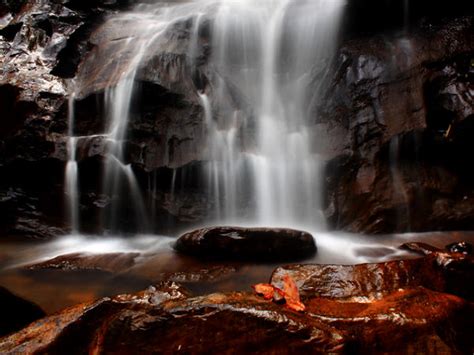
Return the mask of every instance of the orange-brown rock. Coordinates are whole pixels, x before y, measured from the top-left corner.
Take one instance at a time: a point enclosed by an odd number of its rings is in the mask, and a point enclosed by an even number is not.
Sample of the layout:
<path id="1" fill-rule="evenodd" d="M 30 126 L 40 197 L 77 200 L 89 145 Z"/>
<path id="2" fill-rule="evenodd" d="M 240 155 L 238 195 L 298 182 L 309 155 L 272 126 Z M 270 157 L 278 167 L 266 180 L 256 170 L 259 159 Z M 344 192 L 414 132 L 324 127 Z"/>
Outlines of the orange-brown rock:
<path id="1" fill-rule="evenodd" d="M 181 351 L 185 353 L 239 353 L 248 352 L 271 353 L 285 353 L 306 352 L 326 354 L 343 352 L 345 339 L 342 333 L 318 320 L 291 311 L 247 293 L 215 294 L 197 298 L 181 299 L 181 294 L 161 303 L 156 302 L 161 292 L 153 289 L 134 296 L 120 296 L 112 299 L 106 298 L 92 304 L 80 305 L 39 321 L 18 333 L 0 340 L 0 353 L 59 353 L 66 351 L 70 354 L 83 353 L 108 353 L 119 354 L 142 353 L 171 353 Z"/>
<path id="2" fill-rule="evenodd" d="M 353 351 L 362 354 L 387 352 L 392 353 L 410 353 L 437 354 L 470 353 L 474 344 L 472 340 L 473 314 L 473 307 L 463 299 L 449 294 L 435 292 L 422 287 L 417 288 L 400 289 L 380 298 L 373 294 L 368 297 L 356 297 L 345 300 L 322 298 L 313 298 L 306 303 L 308 313 L 316 319 L 323 320 L 332 326 L 351 335 L 356 341 Z"/>
<path id="3" fill-rule="evenodd" d="M 382 263 L 351 265 L 290 265 L 277 268 L 272 275 L 271 283 L 278 287 L 282 287 L 284 278 L 287 274 L 294 279 L 300 290 L 302 297 L 312 297 L 317 296 L 335 298 L 361 297 L 376 294 L 387 294 L 402 288 L 408 288 L 422 286 L 435 291 L 452 293 L 471 300 L 474 296 L 474 257 L 461 253 L 451 253 L 420 243 L 411 243 L 403 246 L 411 250 L 422 251 L 428 255 L 417 259 L 399 260 Z"/>

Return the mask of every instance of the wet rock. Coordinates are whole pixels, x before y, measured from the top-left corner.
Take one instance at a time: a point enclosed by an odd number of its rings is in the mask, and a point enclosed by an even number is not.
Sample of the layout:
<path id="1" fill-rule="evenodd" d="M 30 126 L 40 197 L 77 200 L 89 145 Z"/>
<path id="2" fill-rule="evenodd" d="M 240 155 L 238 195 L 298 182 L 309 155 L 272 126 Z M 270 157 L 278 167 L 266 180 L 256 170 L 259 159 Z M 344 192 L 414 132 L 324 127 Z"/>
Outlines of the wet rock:
<path id="1" fill-rule="evenodd" d="M 354 298 L 343 301 L 321 297 L 312 298 L 306 302 L 307 312 L 313 317 L 324 321 L 340 330 L 345 331 L 356 340 L 351 352 L 360 354 L 389 352 L 404 353 L 443 353 L 470 352 L 473 345 L 469 329 L 472 325 L 472 307 L 464 300 L 456 296 L 435 292 L 421 287 L 396 290 L 382 297 L 370 293 L 366 298 Z"/>
<path id="2" fill-rule="evenodd" d="M 304 299 L 306 312 L 294 312 L 283 306 L 248 293 L 217 293 L 200 297 L 190 297 L 188 292 L 175 283 L 166 283 L 150 287 L 140 293 L 107 298 L 88 304 L 82 304 L 36 322 L 21 331 L 0 340 L 0 352 L 5 353 L 31 353 L 36 352 L 61 353 L 66 349 L 71 353 L 98 352 L 102 353 L 169 352 L 181 351 L 194 353 L 223 352 L 293 353 L 302 351 L 314 353 L 348 353 L 361 354 L 387 352 L 408 353 L 412 352 L 429 353 L 468 353 L 473 345 L 471 336 L 473 309 L 469 303 L 456 296 L 437 292 L 421 287 L 398 289 L 382 294 L 370 291 L 364 297 L 334 298 L 308 294 Z"/>
<path id="3" fill-rule="evenodd" d="M 173 352 L 180 351 L 198 353 L 208 352 L 210 348 L 216 352 L 240 352 L 253 351 L 265 353 L 307 351 L 314 353 L 331 353 L 342 352 L 344 347 L 344 336 L 335 329 L 320 322 L 259 299 L 252 295 L 243 293 L 223 294 L 215 294 L 203 297 L 183 299 L 180 291 L 177 298 L 159 303 L 162 293 L 158 290 L 150 289 L 142 294 L 121 296 L 111 299 L 107 298 L 91 304 L 74 307 L 36 323 L 22 331 L 0 341 L 0 352 L 26 352 L 45 351 L 51 353 L 60 352 L 67 348 L 70 353 L 95 352 L 117 353 L 152 352 Z"/>
<path id="4" fill-rule="evenodd" d="M 390 293 L 400 288 L 415 287 L 426 283 L 436 290 L 444 289 L 444 281 L 437 272 L 433 263 L 428 263 L 422 259 L 413 260 L 394 261 L 377 264 L 362 264 L 349 266 L 345 265 L 290 265 L 277 268 L 271 278 L 271 283 L 278 287 L 282 287 L 284 275 L 288 275 L 295 280 L 302 297 L 321 296 L 319 297 L 334 298 L 364 297 L 369 294 Z"/>
<path id="5" fill-rule="evenodd" d="M 404 244 L 404 247 L 427 255 L 419 259 L 398 260 L 382 263 L 351 265 L 290 265 L 277 268 L 272 275 L 270 282 L 281 289 L 285 275 L 291 276 L 298 286 L 302 297 L 312 297 L 317 296 L 333 298 L 365 297 L 369 295 L 386 294 L 404 288 L 411 288 L 422 286 L 434 291 L 451 293 L 470 300 L 474 298 L 474 290 L 472 286 L 474 279 L 474 259 L 470 256 L 459 253 L 449 253 L 422 243 Z"/>
<path id="6" fill-rule="evenodd" d="M 283 260 L 296 259 L 310 256 L 316 253 L 316 245 L 313 237 L 308 233 L 300 231 L 288 229 L 221 227 L 211 227 L 196 230 L 185 234 L 178 239 L 175 245 L 175 249 L 182 253 L 203 258 L 218 258 L 249 259 L 257 261 L 270 260 Z"/>
<path id="7" fill-rule="evenodd" d="M 469 255 L 473 255 L 474 251 L 474 248 L 472 244 L 465 242 L 459 242 L 457 243 L 453 243 L 446 246 L 446 248 L 448 252 L 455 253 L 461 253 Z"/>
<path id="8" fill-rule="evenodd" d="M 74 254 L 62 255 L 46 261 L 26 266 L 23 268 L 30 271 L 35 270 L 52 270 L 75 271 L 102 271 L 112 273 L 119 273 L 128 269 L 135 264 L 135 259 L 141 254 L 137 253 L 120 253 L 98 254 L 76 253 Z"/>
<path id="9" fill-rule="evenodd" d="M 472 122 L 472 75 L 470 65 L 473 50 L 472 18 L 461 18 L 432 26 L 414 28 L 402 37 L 387 35 L 383 38 L 358 38 L 345 42 L 340 51 L 334 67 L 334 76 L 329 79 L 329 89 L 315 109 L 316 120 L 324 129 L 321 135 L 327 135 L 332 147 L 327 155 L 330 160 L 326 168 L 326 190 L 325 215 L 333 228 L 359 232 L 377 233 L 436 230 L 468 230 L 474 227 L 472 203 L 472 162 L 466 152 L 471 150 Z"/>
<path id="10" fill-rule="evenodd" d="M 171 273 L 165 273 L 158 276 L 165 280 L 169 280 L 174 282 L 183 283 L 195 283 L 212 282 L 221 281 L 232 276 L 236 272 L 236 268 L 231 266 L 212 266 L 214 267 L 202 268 L 196 270 L 182 271 Z"/>
<path id="11" fill-rule="evenodd" d="M 0 315 L 0 337 L 7 335 L 7 334 L 15 332 L 25 327 L 32 322 L 45 316 L 45 314 L 41 308 L 36 305 L 13 294 L 3 287 L 0 287 L 0 302 L 1 306 Z"/>
<path id="12" fill-rule="evenodd" d="M 50 181 L 40 187 L 33 181 L 25 185 L 16 182 L 25 180 L 25 170 L 36 170 L 38 165 L 44 165 L 33 174 L 38 180 L 49 179 L 62 182 L 64 166 L 59 169 L 51 169 L 50 160 L 55 160 L 59 166 L 67 160 L 66 144 L 68 84 L 64 78 L 74 77 L 79 62 L 90 49 L 87 43 L 90 33 L 102 20 L 106 12 L 125 5 L 123 1 L 97 1 L 87 6 L 82 6 L 76 1 L 40 1 L 36 2 L 14 1 L 3 1 L 0 10 L 0 92 L 1 121 L 0 126 L 0 195 L 9 195 L 8 202 L 0 201 L 0 210 L 8 212 L 0 223 L 1 234 L 9 236 L 17 235 L 43 239 L 65 234 L 67 227 L 61 211 L 64 200 L 63 187 L 53 186 Z M 16 197 L 11 194 L 11 190 L 15 191 Z M 23 168 L 17 169 L 23 163 Z M 49 197 L 43 198 L 43 193 Z"/>
<path id="13" fill-rule="evenodd" d="M 190 292 L 185 288 L 179 284 L 173 281 L 165 281 L 157 284 L 153 286 L 150 286 L 147 290 L 143 292 L 143 296 L 148 297 L 148 303 L 158 305 L 166 301 L 175 300 L 183 300 L 191 296 Z M 127 299 L 127 296 L 119 296 L 119 299 L 123 300 Z"/>

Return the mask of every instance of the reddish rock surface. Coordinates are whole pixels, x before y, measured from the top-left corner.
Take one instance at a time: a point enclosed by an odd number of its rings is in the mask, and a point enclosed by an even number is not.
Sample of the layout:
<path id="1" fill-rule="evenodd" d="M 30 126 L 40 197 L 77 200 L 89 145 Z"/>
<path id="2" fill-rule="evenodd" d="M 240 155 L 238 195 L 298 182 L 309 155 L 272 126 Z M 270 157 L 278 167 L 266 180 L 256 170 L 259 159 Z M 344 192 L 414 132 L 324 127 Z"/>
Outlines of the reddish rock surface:
<path id="1" fill-rule="evenodd" d="M 210 227 L 196 230 L 183 235 L 177 241 L 175 245 L 175 249 L 182 253 L 202 258 L 241 259 L 248 259 L 257 261 L 278 260 L 288 260 L 301 258 L 310 256 L 316 253 L 316 244 L 313 237 L 309 233 L 290 229 L 222 227 Z"/>
<path id="2" fill-rule="evenodd" d="M 258 352 L 267 353 L 294 352 L 299 351 L 318 353 L 341 352 L 344 346 L 344 337 L 337 330 L 321 322 L 290 311 L 246 293 L 218 294 L 195 298 L 181 299 L 181 293 L 172 299 L 157 304 L 157 299 L 162 302 L 161 291 L 151 290 L 138 295 L 118 297 L 113 299 L 104 299 L 92 304 L 76 306 L 60 314 L 43 319 L 15 335 L 0 340 L 0 352 L 5 353 L 19 352 L 24 353 L 42 352 L 59 353 L 65 349 L 72 354 L 85 352 L 122 354 L 163 352 L 170 353 L 179 351 L 197 353 L 217 352 L 222 353 Z"/>
<path id="3" fill-rule="evenodd" d="M 283 306 L 247 293 L 214 294 L 202 297 L 190 298 L 176 284 L 166 290 L 152 288 L 142 293 L 103 299 L 92 304 L 80 305 L 44 319 L 15 334 L 0 340 L 0 352 L 5 353 L 31 353 L 36 352 L 59 353 L 65 349 L 70 353 L 99 352 L 123 354 L 141 352 L 148 352 L 237 353 L 243 352 L 280 353 L 308 352 L 315 353 L 368 353 L 391 352 L 454 353 L 468 351 L 473 345 L 470 336 L 473 312 L 471 304 L 458 297 L 435 292 L 424 288 L 401 289 L 378 298 L 375 294 L 345 300 L 316 297 L 306 299 L 306 312 L 293 312 Z"/>
<path id="4" fill-rule="evenodd" d="M 382 297 L 369 293 L 364 297 L 341 300 L 319 297 L 309 299 L 306 303 L 308 314 L 316 319 L 321 320 L 334 327 L 349 334 L 355 341 L 352 352 L 363 354 L 384 352 L 393 353 L 447 354 L 458 353 L 470 353 L 474 345 L 472 338 L 473 316 L 473 306 L 461 298 L 448 294 L 435 292 L 421 287 L 397 290 Z"/>
<path id="5" fill-rule="evenodd" d="M 382 263 L 351 265 L 290 265 L 277 268 L 272 275 L 271 283 L 278 287 L 282 287 L 284 276 L 289 275 L 295 280 L 303 297 L 310 297 L 317 296 L 333 298 L 363 297 L 369 294 L 385 294 L 393 292 L 399 289 L 422 286 L 435 291 L 452 293 L 468 299 L 474 299 L 474 257 L 460 253 L 450 253 L 422 243 L 409 243 L 411 250 L 423 250 L 428 251 L 428 255 L 419 259 L 399 260 Z"/>

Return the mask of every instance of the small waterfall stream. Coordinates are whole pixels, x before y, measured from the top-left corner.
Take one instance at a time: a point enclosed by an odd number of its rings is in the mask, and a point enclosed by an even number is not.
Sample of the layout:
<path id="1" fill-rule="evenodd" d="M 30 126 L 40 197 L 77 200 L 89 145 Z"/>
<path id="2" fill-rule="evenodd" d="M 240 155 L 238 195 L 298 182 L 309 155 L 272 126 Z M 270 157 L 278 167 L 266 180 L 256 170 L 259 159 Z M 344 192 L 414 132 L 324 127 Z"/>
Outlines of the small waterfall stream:
<path id="1" fill-rule="evenodd" d="M 239 113 L 214 119 L 209 127 L 210 135 L 211 164 L 208 180 L 211 184 L 218 211 L 218 221 L 228 223 L 319 228 L 323 225 L 319 210 L 320 190 L 319 172 L 321 163 L 315 150 L 318 143 L 312 137 L 312 119 L 308 111 L 310 96 L 308 92 L 314 68 L 318 66 L 328 66 L 337 42 L 337 34 L 344 1 L 300 1 L 263 1 L 256 4 L 248 1 L 222 2 L 215 17 L 213 32 L 213 45 L 216 49 L 211 60 L 220 73 L 238 87 L 252 107 L 254 117 L 240 117 Z M 248 124 L 255 119 L 255 140 L 252 146 L 242 147 L 243 138 L 239 136 L 239 128 Z M 213 102 L 224 96 L 225 87 L 218 87 Z M 208 102 L 201 97 L 206 117 L 210 117 Z M 241 196 L 248 201 L 238 200 Z"/>
<path id="2" fill-rule="evenodd" d="M 77 143 L 77 139 L 74 135 L 74 103 L 75 97 L 74 93 L 71 92 L 68 103 L 68 125 L 69 123 L 68 134 L 69 138 L 67 143 L 68 159 L 65 175 L 65 188 L 67 196 L 67 203 L 72 234 L 76 234 L 78 232 L 79 222 L 79 203 L 78 198 L 79 194 L 78 177 L 78 166 L 76 157 Z"/>

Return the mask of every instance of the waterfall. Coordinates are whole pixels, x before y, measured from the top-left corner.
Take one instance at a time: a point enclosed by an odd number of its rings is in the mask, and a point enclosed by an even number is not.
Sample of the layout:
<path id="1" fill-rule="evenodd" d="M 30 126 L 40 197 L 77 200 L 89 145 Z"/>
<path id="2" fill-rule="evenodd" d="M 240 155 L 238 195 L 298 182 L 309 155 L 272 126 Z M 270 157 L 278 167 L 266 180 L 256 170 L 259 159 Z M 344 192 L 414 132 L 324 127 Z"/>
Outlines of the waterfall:
<path id="1" fill-rule="evenodd" d="M 176 38 L 187 43 L 185 53 L 187 70 L 171 67 L 169 77 L 157 80 L 174 80 L 185 71 L 190 83 L 188 95 L 193 96 L 203 109 L 203 136 L 207 138 L 201 152 L 203 157 L 202 174 L 206 183 L 202 188 L 207 194 L 212 210 L 209 214 L 207 223 L 283 226 L 317 228 L 323 225 L 320 209 L 320 171 L 323 163 L 318 154 L 318 142 L 314 139 L 317 119 L 309 108 L 319 97 L 323 83 L 320 75 L 328 69 L 337 46 L 337 37 L 345 0 L 263 0 L 258 2 L 247 0 L 195 0 L 173 3 L 141 4 L 129 13 L 118 14 L 110 19 L 108 23 L 118 22 L 125 35 L 129 25 L 134 35 L 118 37 L 117 42 L 124 43 L 116 54 L 119 68 L 113 76 L 113 83 L 105 91 L 105 114 L 108 124 L 105 132 L 108 142 L 104 165 L 103 192 L 111 199 L 102 223 L 104 230 L 117 230 L 123 206 L 124 185 L 131 197 L 141 227 L 147 228 L 149 219 L 155 214 L 156 176 L 148 191 L 152 198 L 144 198 L 131 166 L 126 161 L 126 144 L 133 98 L 140 96 L 139 85 L 135 85 L 141 69 L 164 48 L 173 53 L 182 53 Z M 180 186 L 176 185 L 176 165 L 168 160 L 173 172 L 170 193 L 178 195 Z M 70 195 L 70 204 L 76 204 L 74 195 Z M 207 75 L 206 81 L 199 79 Z M 178 174 L 183 178 L 185 171 Z M 147 210 L 146 201 L 151 205 Z M 241 100 L 233 99 L 237 95 Z"/>
<path id="2" fill-rule="evenodd" d="M 278 1 L 261 1 L 257 3 L 251 1 L 221 2 L 215 16 L 212 34 L 214 51 L 211 61 L 221 75 L 231 81 L 251 104 L 254 114 L 256 137 L 252 147 L 242 147 L 238 128 L 249 123 L 236 112 L 229 116 L 212 117 L 209 98 L 200 95 L 208 126 L 210 157 L 211 161 L 207 179 L 211 185 L 210 190 L 214 198 L 217 222 L 270 225 L 319 227 L 322 221 L 319 210 L 320 200 L 320 183 L 319 179 L 321 162 L 316 151 L 311 129 L 315 118 L 310 116 L 308 110 L 313 70 L 318 67 L 327 67 L 335 49 L 339 22 L 344 2 L 335 0 L 299 1 L 282 0 Z M 218 103 L 225 95 L 225 86 L 214 89 L 212 101 Z M 239 200 L 243 196 L 246 201 Z"/>
<path id="3" fill-rule="evenodd" d="M 74 234 L 79 231 L 79 204 L 78 167 L 76 157 L 77 143 L 77 139 L 74 135 L 74 103 L 75 97 L 74 93 L 70 93 L 68 101 L 68 139 L 67 144 L 68 160 L 66 165 L 65 180 L 69 218 L 71 226 L 71 233 Z"/>

